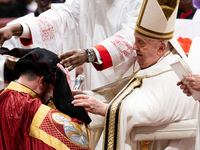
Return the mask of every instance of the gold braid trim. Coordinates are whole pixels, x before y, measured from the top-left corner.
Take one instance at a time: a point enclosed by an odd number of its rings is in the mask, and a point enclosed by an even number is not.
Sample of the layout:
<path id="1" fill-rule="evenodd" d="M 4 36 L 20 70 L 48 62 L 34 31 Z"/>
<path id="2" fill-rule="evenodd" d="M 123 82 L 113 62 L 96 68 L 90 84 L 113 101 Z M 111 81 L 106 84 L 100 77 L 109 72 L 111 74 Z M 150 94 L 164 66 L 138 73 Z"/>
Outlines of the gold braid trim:
<path id="1" fill-rule="evenodd" d="M 51 108 L 47 106 L 43 105 L 41 105 L 35 115 L 31 124 L 29 135 L 33 137 L 41 140 L 48 145 L 49 145 L 55 148 L 56 149 L 60 150 L 64 149 L 66 150 L 70 150 L 66 145 L 56 138 L 48 134 L 44 131 L 39 128 L 42 123 L 42 122 L 50 110 Z"/>
<path id="2" fill-rule="evenodd" d="M 121 116 L 116 116 L 118 110 L 119 115 L 121 111 L 121 107 L 119 107 L 119 104 L 123 103 L 123 99 L 124 101 L 126 97 L 135 90 L 134 88 L 139 85 L 141 84 L 142 79 L 140 78 L 135 79 L 134 76 L 127 85 L 122 90 L 112 101 L 109 105 L 110 109 L 109 107 L 110 112 L 109 116 L 107 116 L 108 114 L 107 112 L 106 114 L 106 118 L 108 118 L 108 125 L 107 127 L 107 122 L 105 122 L 104 127 L 108 129 L 108 141 L 106 145 L 108 145 L 104 148 L 108 150 L 113 150 L 115 146 L 115 134 L 117 134 L 116 150 L 118 147 L 118 141 L 119 137 L 117 136 L 120 134 L 115 133 L 116 127 L 116 117 L 120 117 Z M 118 118 L 117 125 L 118 123 L 117 128 L 119 132 L 119 126 L 120 118 Z M 104 146 L 105 144 L 106 133 L 104 136 Z M 108 112 L 108 110 L 106 111 Z"/>
<path id="3" fill-rule="evenodd" d="M 146 78 L 154 77 L 167 72 L 172 71 L 172 69 L 171 69 L 152 75 L 148 75 L 140 77 L 135 77 L 137 73 L 140 70 L 138 70 L 134 76 L 129 82 L 115 97 L 110 103 L 107 110 L 105 118 L 106 119 L 104 123 L 104 138 L 103 149 L 106 150 L 113 150 L 118 149 L 119 137 L 119 132 L 120 120 L 121 110 L 124 102 L 126 98 L 136 90 L 142 88 L 142 81 L 145 77 Z M 115 133 L 116 129 L 116 125 L 117 127 L 117 133 Z M 117 116 L 118 118 L 118 120 L 116 123 Z M 119 110 L 119 112 L 116 111 Z M 118 114 L 118 116 L 116 115 Z M 117 122 L 117 126 L 116 124 Z M 116 138 L 118 139 L 115 139 Z"/>
<path id="4" fill-rule="evenodd" d="M 39 96 L 33 91 L 27 87 L 19 83 L 15 82 L 12 81 L 7 87 L 4 91 L 8 89 L 18 91 L 19 92 L 28 93 L 34 98 L 39 98 Z"/>

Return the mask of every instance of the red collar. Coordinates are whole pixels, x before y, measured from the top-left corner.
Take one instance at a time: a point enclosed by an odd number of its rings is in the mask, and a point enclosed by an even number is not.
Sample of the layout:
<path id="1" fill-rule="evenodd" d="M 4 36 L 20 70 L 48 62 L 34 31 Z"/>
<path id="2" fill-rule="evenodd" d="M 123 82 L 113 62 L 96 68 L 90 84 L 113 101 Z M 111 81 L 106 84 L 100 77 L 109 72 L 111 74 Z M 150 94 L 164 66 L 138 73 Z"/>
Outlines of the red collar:
<path id="1" fill-rule="evenodd" d="M 189 11 L 180 15 L 180 18 L 185 18 L 191 15 L 193 11 L 192 10 L 191 8 Z"/>

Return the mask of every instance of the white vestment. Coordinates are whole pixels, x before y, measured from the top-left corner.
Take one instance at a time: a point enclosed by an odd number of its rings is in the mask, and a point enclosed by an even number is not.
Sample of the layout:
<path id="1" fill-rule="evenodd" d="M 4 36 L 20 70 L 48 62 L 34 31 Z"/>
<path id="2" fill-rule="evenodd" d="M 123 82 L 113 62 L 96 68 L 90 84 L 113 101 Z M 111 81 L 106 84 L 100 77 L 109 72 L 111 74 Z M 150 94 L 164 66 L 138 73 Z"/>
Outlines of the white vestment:
<path id="1" fill-rule="evenodd" d="M 191 68 L 193 72 L 193 73 L 198 74 L 200 74 L 200 58 L 199 60 L 200 54 L 200 35 L 199 37 L 195 37 L 193 40 L 192 44 L 191 45 L 190 51 L 188 57 L 189 62 L 191 66 Z M 198 123 L 198 127 L 196 139 L 196 144 L 195 146 L 196 150 L 200 150 L 200 118 L 199 120 L 200 116 L 200 111 L 199 109 Z"/>
<path id="2" fill-rule="evenodd" d="M 15 37 L 12 37 L 11 39 L 4 42 L 3 47 L 5 47 L 11 50 L 11 49 L 16 48 L 20 48 L 22 47 L 19 39 Z M 1 69 L 0 73 L 1 71 L 0 76 L 0 89 L 6 88 L 4 87 L 8 85 L 4 83 L 4 67 L 6 56 L 0 56 L 0 71 Z M 24 16 L 16 19 L 8 23 L 7 25 L 10 25 L 16 23 L 21 23 L 19 22 L 34 18 L 34 13 L 30 13 L 30 14 Z"/>
<path id="3" fill-rule="evenodd" d="M 16 48 L 22 48 L 19 38 L 13 36 L 11 39 L 4 42 L 3 47 L 6 47 L 11 50 L 11 49 Z M 20 17 L 8 23 L 7 26 L 17 23 L 20 23 L 34 18 L 34 16 L 35 18 L 34 13 L 29 13 L 31 14 L 28 14 L 22 17 Z"/>
<path id="4" fill-rule="evenodd" d="M 119 150 L 125 150 L 125 143 L 129 145 L 133 148 L 136 146 L 132 139 L 130 139 L 130 133 L 134 127 L 143 126 L 156 126 L 181 120 L 185 120 L 193 118 L 197 118 L 198 108 L 199 105 L 198 102 L 194 101 L 192 97 L 187 97 L 180 89 L 176 84 L 180 80 L 177 76 L 171 69 L 170 64 L 181 57 L 171 53 L 160 59 L 157 63 L 145 69 L 140 70 L 139 64 L 136 61 L 134 68 L 134 77 L 138 78 L 142 78 L 142 84 L 137 88 L 130 93 L 131 94 L 124 95 L 125 99 L 121 101 L 122 105 L 118 123 L 119 127 L 118 133 L 117 137 L 119 137 Z M 104 88 L 94 91 L 102 94 L 106 94 L 106 98 L 109 103 L 109 97 L 113 97 L 114 93 L 112 89 L 108 89 Z M 188 144 L 185 149 L 179 148 L 179 146 L 184 147 L 184 146 L 177 142 L 174 148 L 181 150 L 188 150 Z M 160 149 L 164 150 L 168 146 L 160 144 Z M 112 102 L 120 96 L 124 94 L 127 90 L 125 91 L 115 97 Z M 109 119 L 112 118 L 110 124 L 117 119 L 111 115 Z M 115 94 L 119 88 L 116 84 L 114 87 Z M 104 132 L 107 125 L 105 123 Z M 130 90 L 134 88 L 129 86 Z M 99 95 L 96 95 L 100 98 L 103 98 Z M 95 121 L 95 116 L 91 115 L 94 119 Z M 110 125 L 108 129 L 114 126 Z M 111 129 L 110 131 L 111 135 L 113 133 Z M 153 150 L 158 148 L 152 147 Z M 109 113 L 114 112 L 114 109 Z M 138 146 L 137 149 L 141 149 Z M 107 116 L 109 112 L 108 109 Z M 94 122 L 93 124 L 97 126 Z M 122 86 L 120 82 L 120 86 Z M 115 120 L 112 119 L 115 118 Z"/>
<path id="5" fill-rule="evenodd" d="M 175 29 L 174 34 L 174 38 L 178 39 L 179 37 L 186 38 L 190 38 L 192 40 L 195 38 L 193 37 L 200 36 L 200 10 L 198 9 L 197 9 L 194 16 L 193 15 L 193 19 L 179 19 L 181 18 L 176 19 Z"/>
<path id="6" fill-rule="evenodd" d="M 84 89 L 93 89 L 107 84 L 114 81 L 122 76 L 126 76 L 125 72 L 125 68 L 118 64 L 125 62 L 134 54 L 132 49 L 130 50 L 132 47 L 134 42 L 134 38 L 133 34 L 135 25 L 142 1 L 138 0 L 128 0 L 124 1 L 120 0 L 83 0 L 85 1 L 77 0 L 68 0 L 63 4 L 53 4 L 51 9 L 41 14 L 39 17 L 32 21 L 27 21 L 26 24 L 30 27 L 33 45 L 46 48 L 55 52 L 61 54 L 72 49 L 85 48 L 90 48 L 100 43 L 102 45 L 107 49 L 112 49 L 113 54 L 109 54 L 114 57 L 112 64 L 114 66 L 101 72 L 99 72 L 89 63 L 83 65 L 84 69 L 85 80 Z"/>

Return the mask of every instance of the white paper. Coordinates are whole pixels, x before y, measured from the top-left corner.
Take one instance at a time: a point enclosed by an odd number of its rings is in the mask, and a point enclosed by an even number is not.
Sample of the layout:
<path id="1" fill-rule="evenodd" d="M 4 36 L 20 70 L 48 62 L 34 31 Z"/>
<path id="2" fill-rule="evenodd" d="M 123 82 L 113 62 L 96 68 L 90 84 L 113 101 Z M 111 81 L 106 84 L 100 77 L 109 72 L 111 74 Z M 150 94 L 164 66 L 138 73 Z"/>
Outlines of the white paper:
<path id="1" fill-rule="evenodd" d="M 200 92 L 197 91 L 190 88 L 190 87 L 185 80 L 185 78 L 190 76 L 190 74 L 192 71 L 190 66 L 189 65 L 188 61 L 185 60 L 181 58 L 180 59 L 173 63 L 171 65 L 172 68 L 177 75 L 181 81 L 189 87 L 191 94 L 192 92 L 192 97 L 196 100 L 200 100 Z"/>

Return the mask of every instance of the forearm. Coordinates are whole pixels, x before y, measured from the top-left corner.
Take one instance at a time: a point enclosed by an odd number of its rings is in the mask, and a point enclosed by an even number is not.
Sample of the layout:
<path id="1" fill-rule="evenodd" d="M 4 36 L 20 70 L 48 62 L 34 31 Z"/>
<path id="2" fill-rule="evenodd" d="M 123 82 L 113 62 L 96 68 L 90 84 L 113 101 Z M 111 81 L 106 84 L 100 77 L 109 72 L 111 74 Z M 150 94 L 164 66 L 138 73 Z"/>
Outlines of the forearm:
<path id="1" fill-rule="evenodd" d="M 13 35 L 14 36 L 20 36 L 22 34 L 23 30 L 23 29 L 21 25 L 22 24 L 15 24 L 11 25 L 4 27 L 0 29 L 0 47 L 2 46 L 5 41 L 11 39 Z"/>
<path id="2" fill-rule="evenodd" d="M 23 32 L 23 28 L 21 24 L 19 22 L 18 24 L 14 24 L 6 27 L 7 28 L 12 32 L 12 36 L 21 36 Z"/>

